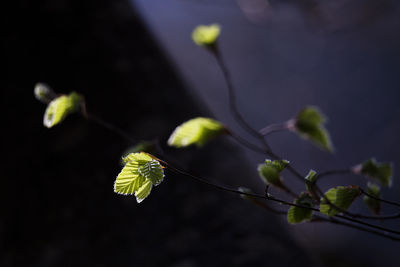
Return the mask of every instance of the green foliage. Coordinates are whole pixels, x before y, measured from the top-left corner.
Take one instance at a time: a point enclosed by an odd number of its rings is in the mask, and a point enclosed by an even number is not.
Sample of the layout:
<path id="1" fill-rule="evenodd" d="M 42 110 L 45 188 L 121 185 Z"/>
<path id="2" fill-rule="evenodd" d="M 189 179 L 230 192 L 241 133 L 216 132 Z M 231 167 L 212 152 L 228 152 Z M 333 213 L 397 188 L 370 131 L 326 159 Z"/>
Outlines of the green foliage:
<path id="1" fill-rule="evenodd" d="M 210 46 L 215 45 L 220 34 L 221 30 L 221 29 L 220 25 L 216 24 L 213 24 L 209 25 L 200 25 L 196 27 L 192 33 L 192 38 L 195 43 L 200 46 Z"/>
<path id="2" fill-rule="evenodd" d="M 122 159 L 126 163 L 122 170 L 118 175 L 116 180 L 114 184 L 114 192 L 125 195 L 130 195 L 135 194 L 137 202 L 139 203 L 145 199 L 150 193 L 153 185 L 156 186 L 160 184 L 163 180 L 164 176 L 163 168 L 160 163 L 156 160 L 149 154 L 141 152 L 142 153 L 132 153 Z"/>
<path id="3" fill-rule="evenodd" d="M 320 211 L 326 215 L 331 217 L 341 212 L 335 208 L 330 204 L 332 204 L 343 210 L 347 210 L 358 196 L 362 193 L 361 192 L 358 186 L 338 186 L 327 191 L 325 194 L 330 203 L 325 199 L 326 198 L 321 197 Z"/>
<path id="4" fill-rule="evenodd" d="M 373 158 L 362 164 L 360 172 L 364 175 L 377 180 L 378 181 L 383 185 L 388 186 L 390 187 L 392 183 L 392 163 L 379 163 Z"/>
<path id="5" fill-rule="evenodd" d="M 381 208 L 381 201 L 368 196 L 364 196 L 363 201 L 364 199 L 364 202 L 372 212 L 376 214 L 380 214 Z M 368 183 L 367 188 L 367 193 L 377 198 L 381 198 L 381 192 L 380 187 L 374 184 L 370 183 Z"/>
<path id="6" fill-rule="evenodd" d="M 82 103 L 82 96 L 75 92 L 73 92 L 68 95 L 62 95 L 55 98 L 49 103 L 46 109 L 43 121 L 44 127 L 50 128 L 60 123 L 70 114 L 78 111 Z"/>
<path id="7" fill-rule="evenodd" d="M 146 152 L 147 153 L 152 154 L 156 152 L 156 147 L 154 143 L 152 142 L 146 141 L 142 141 L 131 147 L 125 150 L 122 154 L 123 156 L 121 160 L 121 165 L 123 166 L 125 165 L 125 161 L 122 159 L 124 158 L 128 155 L 132 153 Z"/>
<path id="8" fill-rule="evenodd" d="M 292 206 L 288 211 L 287 218 L 288 222 L 292 224 L 297 224 L 299 223 L 308 221 L 312 219 L 312 212 L 314 212 L 310 209 L 300 207 Z M 303 192 L 295 201 L 295 205 L 296 204 L 304 206 L 311 208 L 313 207 L 313 202 L 311 196 L 307 193 Z"/>
<path id="9" fill-rule="evenodd" d="M 317 200 L 318 198 L 317 189 L 316 191 L 315 184 L 317 180 L 317 174 L 314 170 L 310 170 L 306 177 L 305 178 L 307 182 L 306 183 L 306 188 L 311 194 L 313 198 Z"/>
<path id="10" fill-rule="evenodd" d="M 190 120 L 182 124 L 175 129 L 168 140 L 168 145 L 180 148 L 192 145 L 202 146 L 212 139 L 226 131 L 225 127 L 219 122 L 209 118 L 199 117 Z"/>
<path id="11" fill-rule="evenodd" d="M 324 124 L 326 120 L 322 113 L 320 112 L 318 108 L 310 106 L 305 108 L 297 115 L 295 123 L 295 129 L 302 137 L 310 140 L 315 143 L 319 147 L 328 151 L 333 151 L 333 147 L 328 131 L 325 129 Z"/>
<path id="12" fill-rule="evenodd" d="M 289 161 L 285 160 L 275 160 L 273 161 L 269 160 L 265 160 L 265 163 L 259 165 L 258 167 L 258 171 L 260 176 L 266 184 L 275 186 L 280 188 L 285 189 L 285 187 L 282 182 L 282 179 L 280 174 L 286 167 L 289 163 Z"/>

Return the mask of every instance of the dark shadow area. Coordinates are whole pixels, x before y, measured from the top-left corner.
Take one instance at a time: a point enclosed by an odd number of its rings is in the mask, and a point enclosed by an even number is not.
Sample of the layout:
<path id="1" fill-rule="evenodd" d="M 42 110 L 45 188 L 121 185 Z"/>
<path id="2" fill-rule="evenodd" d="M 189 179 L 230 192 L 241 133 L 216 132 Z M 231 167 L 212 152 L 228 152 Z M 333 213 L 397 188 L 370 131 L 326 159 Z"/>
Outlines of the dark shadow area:
<path id="1" fill-rule="evenodd" d="M 151 196 L 138 206 L 133 197 L 121 196 L 113 193 L 113 182 L 120 169 L 119 162 L 121 154 L 130 144 L 108 131 L 76 115 L 69 118 L 61 125 L 49 130 L 43 127 L 42 118 L 45 107 L 33 98 L 33 88 L 36 82 L 46 82 L 58 92 L 67 93 L 73 89 L 86 96 L 88 110 L 128 131 L 137 139 L 151 139 L 160 137 L 162 145 L 177 124 L 194 116 L 205 115 L 209 112 L 190 96 L 133 9 L 127 1 L 9 1 L 3 18 L 6 31 L 2 33 L 4 61 L 6 67 L 2 81 L 3 133 L 3 168 L 1 194 L 0 241 L 0 266 L 313 266 L 310 256 L 294 242 L 279 219 L 243 201 L 237 196 L 214 190 L 186 178 L 168 173 L 164 182 L 152 192 Z M 191 171 L 218 179 L 233 186 L 239 185 L 239 177 L 247 177 L 250 169 L 238 149 L 227 141 L 219 140 L 202 150 L 192 149 L 181 151 L 167 150 Z"/>

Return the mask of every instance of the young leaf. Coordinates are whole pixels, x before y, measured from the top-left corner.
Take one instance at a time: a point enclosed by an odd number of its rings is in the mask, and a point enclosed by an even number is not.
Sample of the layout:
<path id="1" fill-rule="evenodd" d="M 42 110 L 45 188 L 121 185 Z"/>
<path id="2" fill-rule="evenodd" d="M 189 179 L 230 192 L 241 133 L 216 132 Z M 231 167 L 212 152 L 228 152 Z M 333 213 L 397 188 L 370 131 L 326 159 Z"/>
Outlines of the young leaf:
<path id="1" fill-rule="evenodd" d="M 306 189 L 310 192 L 314 199 L 319 199 L 318 196 L 317 191 L 315 188 L 315 183 L 317 178 L 317 174 L 314 170 L 310 170 L 306 177 L 304 178 L 309 182 L 306 182 Z"/>
<path id="2" fill-rule="evenodd" d="M 275 186 L 283 189 L 287 188 L 283 185 L 280 173 L 284 170 L 289 163 L 289 161 L 285 160 L 277 160 L 273 161 L 269 160 L 265 160 L 265 163 L 259 165 L 258 167 L 258 171 L 260 176 L 266 184 L 274 185 Z"/>
<path id="3" fill-rule="evenodd" d="M 60 123 L 70 114 L 79 110 L 81 103 L 83 97 L 78 94 L 73 92 L 68 95 L 62 95 L 52 100 L 48 105 L 45 112 L 43 123 L 45 127 L 50 128 Z"/>
<path id="4" fill-rule="evenodd" d="M 310 106 L 303 109 L 297 116 L 295 120 L 295 125 L 294 129 L 298 134 L 304 138 L 309 139 L 321 148 L 329 151 L 333 151 L 333 147 L 328 131 L 325 129 L 324 124 L 326 120 L 322 113 L 320 112 L 318 108 Z"/>
<path id="5" fill-rule="evenodd" d="M 122 170 L 119 174 L 114 184 L 114 192 L 125 195 L 131 195 L 135 194 L 137 202 L 139 203 L 145 199 L 150 193 L 153 185 L 155 186 L 159 185 L 162 181 L 164 177 L 164 173 L 161 165 L 158 161 L 154 159 L 148 154 L 143 152 L 141 153 L 132 153 L 127 156 L 122 160 L 126 163 Z"/>
<path id="6" fill-rule="evenodd" d="M 363 200 L 364 200 L 365 203 L 372 212 L 379 215 L 381 210 L 381 203 L 379 200 L 372 198 L 368 196 L 364 196 Z M 370 183 L 368 183 L 367 188 L 367 193 L 377 198 L 381 198 L 381 192 L 380 187 L 374 184 Z"/>
<path id="7" fill-rule="evenodd" d="M 327 191 L 325 194 L 330 203 L 325 200 L 325 198 L 321 197 L 320 211 L 330 217 L 341 212 L 329 204 L 333 204 L 343 210 L 347 210 L 351 205 L 355 199 L 359 196 L 361 192 L 358 186 L 338 186 Z"/>
<path id="8" fill-rule="evenodd" d="M 311 220 L 312 216 L 312 210 L 310 209 L 300 207 L 292 206 L 288 211 L 287 218 L 288 222 L 292 224 L 295 224 Z M 312 199 L 310 195 L 304 192 L 295 200 L 295 204 L 297 204 L 311 208 L 313 207 Z"/>
<path id="9" fill-rule="evenodd" d="M 224 126 L 219 122 L 209 118 L 198 117 L 190 120 L 182 124 L 175 129 L 168 140 L 168 145 L 180 148 L 192 145 L 202 146 L 212 139 L 221 134 L 225 131 Z"/>
<path id="10" fill-rule="evenodd" d="M 138 170 L 140 174 L 151 181 L 153 185 L 157 186 L 161 183 L 164 177 L 164 173 L 161 165 L 157 160 L 153 160 L 148 162 L 147 162 L 139 166 Z"/>
<path id="11" fill-rule="evenodd" d="M 361 169 L 357 168 L 353 168 L 357 174 L 358 172 L 364 175 L 377 180 L 378 181 L 383 185 L 388 186 L 390 187 L 392 183 L 392 163 L 379 163 L 373 158 L 361 164 Z"/>
<path id="12" fill-rule="evenodd" d="M 121 160 L 121 165 L 124 166 L 125 164 L 124 158 L 128 155 L 132 153 L 134 153 L 145 152 L 151 154 L 155 153 L 157 149 L 155 144 L 153 142 L 147 141 L 142 141 L 137 144 L 125 150 L 122 154 L 123 156 Z"/>
<path id="13" fill-rule="evenodd" d="M 212 24 L 208 26 L 206 25 L 200 25 L 196 27 L 192 33 L 192 38 L 195 43 L 200 46 L 214 46 L 219 36 L 221 31 L 221 27 L 217 24 Z"/>

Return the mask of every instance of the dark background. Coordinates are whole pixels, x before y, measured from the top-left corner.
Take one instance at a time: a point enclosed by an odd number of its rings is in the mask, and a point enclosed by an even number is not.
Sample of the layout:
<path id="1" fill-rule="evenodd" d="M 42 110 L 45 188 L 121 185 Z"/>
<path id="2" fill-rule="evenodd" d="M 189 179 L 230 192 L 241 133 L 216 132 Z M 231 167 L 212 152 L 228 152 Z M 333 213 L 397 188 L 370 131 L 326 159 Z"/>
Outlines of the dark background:
<path id="1" fill-rule="evenodd" d="M 123 128 L 138 140 L 159 138 L 162 145 L 176 125 L 192 117 L 202 115 L 211 116 L 210 109 L 221 121 L 230 122 L 224 101 L 211 102 L 226 97 L 207 93 L 223 86 L 212 82 L 221 78 L 212 75 L 218 71 L 199 49 L 199 60 L 193 61 L 193 50 L 187 50 L 190 39 L 179 44 L 178 29 L 167 29 L 170 43 L 152 27 L 157 37 L 152 36 L 134 7 L 127 1 L 12 1 L 2 8 L 2 19 L 5 30 L 2 34 L 5 71 L 2 76 L 3 139 L 3 169 L 1 192 L 2 214 L 0 218 L 0 266 L 293 266 L 309 266 L 322 264 L 333 266 L 376 266 L 384 259 L 387 266 L 397 266 L 392 258 L 399 244 L 364 234 L 356 234 L 338 227 L 314 226 L 288 227 L 285 221 L 243 201 L 236 196 L 214 190 L 189 179 L 169 173 L 162 184 L 139 206 L 133 198 L 116 195 L 111 188 L 120 169 L 119 160 L 124 150 L 132 145 L 115 134 L 77 116 L 70 116 L 62 125 L 47 130 L 41 125 L 45 107 L 33 98 L 33 88 L 36 82 L 46 82 L 58 92 L 65 93 L 75 90 L 85 95 L 89 111 Z M 284 64 L 277 68 L 262 68 L 276 77 L 270 105 L 283 117 L 266 115 L 267 120 L 284 120 L 309 98 L 301 99 L 294 95 L 284 108 L 278 104 L 288 90 L 278 79 L 286 81 L 286 85 L 302 83 L 296 93 L 310 95 L 334 118 L 341 118 L 331 123 L 335 143 L 343 156 L 322 156 L 319 151 L 302 142 L 285 144 L 284 139 L 275 138 L 276 147 L 281 146 L 284 154 L 295 158 L 301 168 L 307 169 L 306 159 L 323 166 L 339 166 L 368 158 L 372 153 L 380 159 L 397 161 L 398 105 L 398 37 L 382 33 L 374 45 L 346 46 L 346 41 L 336 39 L 337 54 L 353 55 L 357 66 L 371 66 L 360 70 L 359 79 L 363 85 L 374 84 L 364 91 L 335 92 L 335 82 L 344 66 L 351 66 L 343 71 L 353 71 L 351 61 L 331 60 L 329 71 L 336 70 L 338 76 L 327 76 L 323 69 L 315 74 L 321 80 L 298 80 L 306 74 Z M 233 186 L 258 184 L 253 163 L 246 163 L 246 159 L 256 160 L 254 155 L 247 155 L 235 144 L 220 139 L 201 150 L 191 149 L 180 151 L 164 148 L 191 171 Z M 260 109 L 252 107 L 255 98 L 262 99 L 264 90 L 255 86 L 258 95 L 248 89 L 241 92 L 243 109 L 248 108 L 251 122 L 262 128 Z M 230 59 L 239 88 L 244 87 L 246 64 L 259 63 L 244 60 L 246 53 L 233 53 L 237 43 L 233 41 Z M 396 6 L 390 1 L 383 1 L 390 4 L 378 18 L 392 17 Z M 182 24 L 175 16 L 171 21 L 185 26 L 187 37 L 196 22 Z M 188 57 L 185 61 L 176 60 L 171 45 Z M 190 69 L 209 75 L 210 79 L 190 74 Z M 389 19 L 392 34 L 398 32 L 398 25 Z M 291 71 L 293 79 L 283 80 L 283 71 Z M 380 51 L 370 60 L 363 60 L 370 51 Z M 285 62 L 303 62 L 302 58 L 288 57 Z M 348 24 L 330 30 L 336 34 L 338 30 L 349 29 Z M 353 104 L 361 96 L 367 95 L 356 108 Z M 256 24 L 260 32 L 267 33 L 263 24 Z M 319 86 L 332 89 L 324 92 L 314 89 Z M 332 244 L 328 240 L 334 235 L 338 236 Z M 363 34 L 354 36 L 355 40 L 362 40 Z M 242 64 L 241 69 L 234 62 L 235 58 Z M 268 26 L 279 25 L 274 19 Z M 335 54 L 328 54 L 328 58 L 335 59 Z M 306 70 L 319 69 L 313 65 Z M 290 6 L 292 1 L 281 1 Z M 348 154 L 357 149 L 359 154 Z M 293 235 L 293 228 L 300 230 Z M 308 10 L 306 5 L 299 10 Z M 196 90 L 201 87 L 205 93 Z"/>

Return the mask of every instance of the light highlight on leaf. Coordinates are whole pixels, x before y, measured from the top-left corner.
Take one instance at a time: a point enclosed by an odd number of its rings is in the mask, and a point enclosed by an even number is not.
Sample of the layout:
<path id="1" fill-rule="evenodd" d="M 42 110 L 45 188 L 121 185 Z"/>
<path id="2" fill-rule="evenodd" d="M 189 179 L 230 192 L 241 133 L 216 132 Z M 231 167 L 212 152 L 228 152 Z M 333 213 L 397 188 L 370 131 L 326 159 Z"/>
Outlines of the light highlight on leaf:
<path id="1" fill-rule="evenodd" d="M 145 199 L 150 193 L 153 185 L 156 186 L 160 184 L 163 180 L 164 176 L 164 172 L 162 167 L 160 163 L 156 160 L 152 158 L 149 154 L 141 152 L 143 153 L 132 153 L 122 159 L 126 163 L 122 170 L 119 174 L 114 184 L 114 192 L 125 195 L 131 195 L 135 194 L 137 202 L 139 203 Z"/>
<path id="2" fill-rule="evenodd" d="M 333 146 L 328 132 L 324 126 L 326 120 L 322 113 L 320 112 L 318 108 L 310 106 L 303 109 L 296 117 L 294 130 L 302 137 L 310 140 L 314 143 L 321 148 L 329 151 L 333 151 Z"/>
<path id="3" fill-rule="evenodd" d="M 379 163 L 373 158 L 363 163 L 361 167 L 360 173 L 371 178 L 375 179 L 381 183 L 383 185 L 388 186 L 390 187 L 392 183 L 392 163 Z"/>
<path id="4" fill-rule="evenodd" d="M 221 27 L 217 24 L 212 24 L 210 25 L 200 25 L 196 27 L 192 33 L 192 38 L 195 43 L 200 46 L 210 46 L 215 44 L 219 36 L 221 31 Z"/>
<path id="5" fill-rule="evenodd" d="M 325 194 L 330 203 L 334 205 L 343 210 L 347 210 L 358 196 L 361 194 L 359 187 L 355 186 L 338 186 L 327 191 Z M 328 203 L 325 198 L 321 197 L 320 211 L 330 217 L 341 212 Z"/>
<path id="6" fill-rule="evenodd" d="M 217 121 L 209 118 L 199 117 L 190 120 L 182 124 L 175 129 L 168 140 L 168 145 L 176 147 L 186 147 L 192 145 L 202 146 L 212 139 L 221 134 L 226 130 L 223 125 Z"/>
<path id="7" fill-rule="evenodd" d="M 314 212 L 310 209 L 300 207 L 292 206 L 288 211 L 287 218 L 288 222 L 292 224 L 296 224 L 308 221 L 312 219 L 312 212 Z M 312 197 L 308 194 L 303 192 L 295 201 L 295 205 L 296 204 L 311 208 L 313 207 Z"/>
<path id="8" fill-rule="evenodd" d="M 265 163 L 261 164 L 259 164 L 258 169 L 259 174 L 262 179 L 266 184 L 271 185 L 278 187 L 282 189 L 286 189 L 287 188 L 283 185 L 282 180 L 280 173 L 284 170 L 289 163 L 289 161 L 285 160 L 275 160 L 273 161 L 269 160 L 265 160 Z"/>
<path id="9" fill-rule="evenodd" d="M 50 128 L 60 123 L 70 114 L 78 110 L 81 104 L 82 98 L 79 94 L 73 92 L 68 95 L 62 95 L 52 100 L 47 106 L 43 120 L 44 127 Z"/>
<path id="10" fill-rule="evenodd" d="M 37 100 L 41 101 L 43 103 L 48 103 L 53 99 L 54 99 L 56 94 L 54 92 L 49 86 L 43 83 L 37 83 L 34 88 L 34 94 Z"/>
<path id="11" fill-rule="evenodd" d="M 363 197 L 364 202 L 372 212 L 376 214 L 380 214 L 381 208 L 381 204 L 380 200 L 376 199 L 373 198 L 366 195 L 366 196 Z M 367 193 L 377 198 L 381 198 L 381 192 L 380 187 L 374 184 L 370 183 L 368 183 L 367 188 Z"/>

